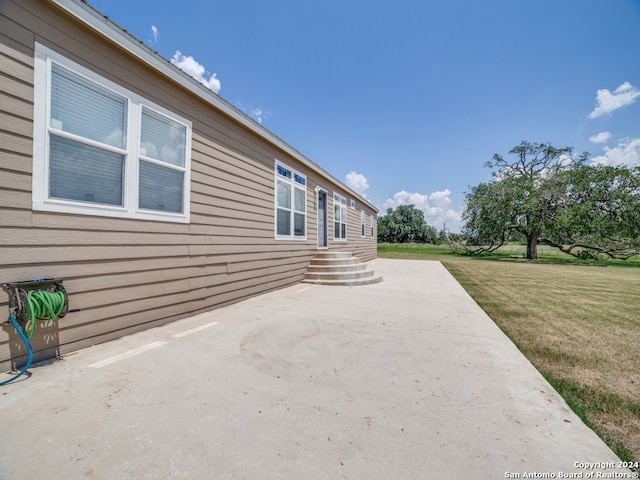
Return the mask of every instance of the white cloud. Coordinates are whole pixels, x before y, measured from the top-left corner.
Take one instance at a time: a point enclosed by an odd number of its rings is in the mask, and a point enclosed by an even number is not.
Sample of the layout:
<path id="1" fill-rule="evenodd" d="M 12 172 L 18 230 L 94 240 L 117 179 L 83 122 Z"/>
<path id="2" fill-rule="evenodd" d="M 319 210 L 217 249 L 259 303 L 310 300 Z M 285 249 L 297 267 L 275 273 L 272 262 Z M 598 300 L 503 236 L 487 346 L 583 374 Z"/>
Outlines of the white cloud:
<path id="1" fill-rule="evenodd" d="M 369 188 L 368 182 L 365 176 L 354 171 L 350 171 L 345 177 L 345 181 L 346 185 L 353 189 L 356 193 L 360 194 L 363 198 L 367 198 L 365 190 Z"/>
<path id="2" fill-rule="evenodd" d="M 172 63 L 189 75 L 204 85 L 215 93 L 219 92 L 221 88 L 220 80 L 216 78 L 216 73 L 211 74 L 207 80 L 206 76 L 208 73 L 203 65 L 199 63 L 191 56 L 182 55 L 181 51 L 176 51 L 171 60 Z"/>
<path id="3" fill-rule="evenodd" d="M 252 110 L 251 111 L 251 116 L 260 124 L 262 124 L 264 120 L 270 116 L 271 112 L 269 111 L 264 111 L 260 108 L 259 107 Z"/>
<path id="4" fill-rule="evenodd" d="M 640 91 L 634 87 L 628 82 L 624 82 L 612 92 L 607 89 L 601 89 L 597 90 L 597 104 L 595 108 L 587 117 L 592 119 L 605 115 L 623 107 L 633 104 L 638 97 L 640 97 Z"/>
<path id="5" fill-rule="evenodd" d="M 638 138 L 621 140 L 616 147 L 610 148 L 605 146 L 603 155 L 593 158 L 593 163 L 616 166 L 624 165 L 629 167 L 640 166 L 640 138 Z"/>
<path id="6" fill-rule="evenodd" d="M 151 28 L 153 43 L 157 43 L 158 41 L 159 36 L 159 32 L 158 28 L 154 25 L 152 25 Z"/>
<path id="7" fill-rule="evenodd" d="M 396 208 L 400 205 L 413 205 L 424 212 L 427 223 L 437 229 L 442 228 L 443 224 L 446 224 L 447 229 L 453 232 L 459 232 L 461 225 L 461 214 L 451 208 L 451 201 L 450 197 L 451 193 L 448 189 L 441 191 L 435 191 L 428 195 L 424 194 L 407 192 L 403 190 L 394 194 L 393 198 L 389 198 L 384 202 L 382 207 L 383 213 L 390 208 Z"/>
<path id="8" fill-rule="evenodd" d="M 589 139 L 590 142 L 598 144 L 601 143 L 605 143 L 610 139 L 612 135 L 611 132 L 600 132 L 595 135 L 591 136 Z"/>

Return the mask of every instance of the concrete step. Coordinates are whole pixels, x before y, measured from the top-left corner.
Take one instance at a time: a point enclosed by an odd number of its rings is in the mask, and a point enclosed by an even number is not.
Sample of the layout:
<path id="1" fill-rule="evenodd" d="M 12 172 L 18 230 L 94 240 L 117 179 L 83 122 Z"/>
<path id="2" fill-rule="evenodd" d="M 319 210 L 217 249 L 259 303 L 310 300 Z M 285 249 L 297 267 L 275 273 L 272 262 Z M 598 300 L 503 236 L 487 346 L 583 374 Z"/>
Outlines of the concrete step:
<path id="1" fill-rule="evenodd" d="M 367 265 L 363 263 L 357 263 L 342 265 L 314 265 L 312 261 L 312 263 L 308 268 L 308 273 L 334 272 L 348 272 L 365 270 L 367 267 Z"/>
<path id="2" fill-rule="evenodd" d="M 302 282 L 320 285 L 349 286 L 374 284 L 382 281 L 382 277 L 378 275 L 372 270 L 367 270 L 367 264 L 361 262 L 357 257 L 353 257 L 350 252 L 318 252 L 311 261 L 304 278 Z"/>
<path id="3" fill-rule="evenodd" d="M 374 272 L 370 270 L 363 270 L 359 271 L 335 272 L 316 272 L 318 273 L 307 272 L 304 279 L 313 280 L 352 280 L 363 279 L 368 278 L 374 276 Z"/>
<path id="4" fill-rule="evenodd" d="M 309 280 L 305 279 L 301 282 L 311 284 L 331 286 L 356 286 L 369 285 L 379 283 L 383 281 L 383 277 L 379 275 L 375 275 L 372 277 L 364 279 L 344 280 Z"/>
<path id="5" fill-rule="evenodd" d="M 317 252 L 315 258 L 320 259 L 344 259 L 353 258 L 351 252 L 335 252 L 324 251 L 320 252 Z"/>
<path id="6" fill-rule="evenodd" d="M 353 265 L 357 265 L 361 263 L 359 259 L 355 257 L 349 258 L 313 258 L 310 264 L 320 266 L 332 266 Z"/>

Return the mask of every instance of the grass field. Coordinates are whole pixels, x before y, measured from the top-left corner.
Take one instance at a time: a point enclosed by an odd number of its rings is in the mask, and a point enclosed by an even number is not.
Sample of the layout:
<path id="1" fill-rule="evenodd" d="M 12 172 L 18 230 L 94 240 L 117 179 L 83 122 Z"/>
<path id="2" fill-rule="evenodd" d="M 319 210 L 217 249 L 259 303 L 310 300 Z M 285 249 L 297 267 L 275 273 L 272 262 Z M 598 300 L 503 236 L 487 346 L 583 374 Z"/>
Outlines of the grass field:
<path id="1" fill-rule="evenodd" d="M 542 253 L 540 262 L 523 261 L 510 252 L 478 258 L 456 255 L 441 247 L 389 245 L 379 245 L 379 257 L 439 260 L 565 399 L 571 407 L 625 461 L 640 461 L 640 326 L 640 262 L 631 262 L 626 265 L 639 268 L 622 268 L 613 264 L 597 265 L 574 262 L 559 257 L 557 262 Z"/>

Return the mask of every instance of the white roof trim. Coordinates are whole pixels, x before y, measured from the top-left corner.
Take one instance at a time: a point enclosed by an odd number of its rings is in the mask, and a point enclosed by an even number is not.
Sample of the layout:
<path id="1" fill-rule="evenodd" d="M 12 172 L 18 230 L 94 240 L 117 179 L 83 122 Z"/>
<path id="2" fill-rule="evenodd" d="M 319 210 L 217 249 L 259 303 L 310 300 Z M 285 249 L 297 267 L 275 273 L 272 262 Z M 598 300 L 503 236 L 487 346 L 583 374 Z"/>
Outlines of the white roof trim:
<path id="1" fill-rule="evenodd" d="M 158 71 L 189 90 L 212 105 L 219 110 L 272 144 L 276 146 L 301 162 L 310 169 L 333 182 L 373 209 L 377 212 L 380 211 L 367 200 L 304 155 L 218 95 L 204 86 L 157 53 L 82 0 L 50 0 L 55 4 L 99 33 Z"/>

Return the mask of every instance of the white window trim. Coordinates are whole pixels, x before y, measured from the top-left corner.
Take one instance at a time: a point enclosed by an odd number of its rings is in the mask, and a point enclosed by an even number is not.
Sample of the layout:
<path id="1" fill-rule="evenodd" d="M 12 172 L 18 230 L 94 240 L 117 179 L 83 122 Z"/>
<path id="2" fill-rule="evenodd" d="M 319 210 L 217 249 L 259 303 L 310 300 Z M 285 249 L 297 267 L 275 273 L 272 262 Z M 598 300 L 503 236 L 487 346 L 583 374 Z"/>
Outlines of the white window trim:
<path id="1" fill-rule="evenodd" d="M 365 238 L 366 234 L 366 227 L 365 222 L 366 224 L 366 218 L 364 209 L 361 209 L 361 237 L 364 238 Z"/>
<path id="2" fill-rule="evenodd" d="M 334 241 L 347 241 L 348 235 L 348 228 L 347 205 L 347 198 L 338 193 L 334 192 L 332 197 L 333 201 L 332 218 L 333 218 L 332 227 Z M 344 216 L 344 222 L 340 222 L 345 224 L 345 238 L 335 236 L 335 225 L 336 221 L 335 216 L 335 212 L 336 196 L 345 202 L 340 204 L 340 206 L 343 210 Z"/>
<path id="3" fill-rule="evenodd" d="M 282 162 L 276 159 L 274 167 L 274 239 L 279 240 L 307 241 L 308 223 L 308 193 L 307 176 Z M 278 200 L 278 180 L 288 182 L 291 186 L 291 235 L 279 235 L 277 230 L 278 226 L 277 222 Z M 295 189 L 304 190 L 305 196 L 305 210 L 304 214 L 305 218 L 305 232 L 304 236 L 296 236 L 294 231 L 295 205 Z M 278 173 L 278 165 L 292 172 L 292 179 L 284 177 Z M 304 186 L 295 181 L 294 176 L 296 175 L 302 177 L 306 181 Z"/>
<path id="4" fill-rule="evenodd" d="M 375 237 L 374 236 L 374 231 L 375 233 L 374 226 L 375 228 L 374 219 L 374 215 L 372 214 L 370 215 L 371 229 L 371 238 Z"/>
<path id="5" fill-rule="evenodd" d="M 32 206 L 33 210 L 114 217 L 186 223 L 190 222 L 190 191 L 192 122 L 130 91 L 36 42 L 34 64 L 34 112 Z M 81 77 L 127 99 L 127 143 L 123 181 L 123 206 L 87 203 L 71 200 L 49 198 L 49 149 L 51 64 L 54 62 Z M 138 209 L 138 175 L 140 156 L 140 136 L 142 116 L 142 106 L 155 111 L 186 127 L 185 158 L 183 185 L 183 212 L 179 213 Z"/>

